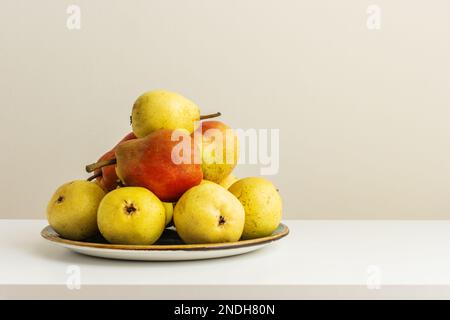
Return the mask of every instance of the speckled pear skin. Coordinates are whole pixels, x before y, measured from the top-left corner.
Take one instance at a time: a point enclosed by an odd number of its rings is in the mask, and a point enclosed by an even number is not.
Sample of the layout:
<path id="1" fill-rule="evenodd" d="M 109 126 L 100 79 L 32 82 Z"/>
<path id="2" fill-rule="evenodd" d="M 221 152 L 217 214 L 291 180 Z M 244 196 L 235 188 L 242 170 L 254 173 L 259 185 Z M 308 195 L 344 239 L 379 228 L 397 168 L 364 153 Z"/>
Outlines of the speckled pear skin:
<path id="1" fill-rule="evenodd" d="M 98 208 L 98 215 L 97 220 L 99 229 L 104 238 L 111 243 L 117 244 L 140 245 L 150 245 L 157 241 L 163 232 L 165 225 L 165 209 L 161 201 L 151 192 L 145 188 L 137 187 L 123 187 L 110 192 L 102 199 Z"/>
<path id="2" fill-rule="evenodd" d="M 199 161 L 195 161 L 194 155 L 199 153 L 198 148 L 187 133 L 182 133 L 186 143 L 190 146 L 190 151 L 191 157 L 187 163 L 175 163 L 172 158 L 172 150 L 181 142 L 177 141 L 172 141 L 172 136 L 173 130 L 167 130 L 163 129 L 154 132 L 145 137 L 124 142 L 117 147 L 116 152 L 117 165 L 116 166 L 116 171 L 119 178 L 126 186 L 135 186 L 147 188 L 155 194 L 161 201 L 168 202 L 175 202 L 186 191 L 190 188 L 197 185 L 202 181 L 203 175 Z"/>
<path id="3" fill-rule="evenodd" d="M 193 134 L 194 138 L 201 148 L 202 158 L 202 168 L 204 179 L 217 183 L 221 183 L 226 177 L 230 175 L 233 170 L 236 166 L 239 158 L 239 142 L 237 137 L 229 126 L 222 122 L 218 121 L 203 121 L 201 125 Z M 221 147 L 221 154 L 218 152 Z"/>
<path id="4" fill-rule="evenodd" d="M 239 240 L 243 232 L 245 216 L 245 212 L 243 207 L 236 197 L 224 188 L 213 182 L 205 182 L 197 186 L 190 189 L 180 198 L 175 207 L 173 219 L 177 232 L 186 244 L 194 244 L 234 242 Z"/>
<path id="5" fill-rule="evenodd" d="M 242 239 L 253 239 L 268 236 L 277 228 L 281 221 L 282 215 L 282 199 L 274 185 L 269 181 L 263 178 L 257 177 L 249 177 L 236 181 L 228 190 L 237 197 L 242 204 L 245 210 L 245 224 Z"/>
<path id="6" fill-rule="evenodd" d="M 182 129 L 187 130 L 190 134 L 194 131 L 196 123 L 200 118 L 200 111 L 198 106 L 193 102 L 181 95 L 177 93 L 164 90 L 154 90 L 142 94 L 135 102 L 132 109 L 132 114 L 131 118 L 133 131 L 137 137 L 141 138 L 155 131 L 162 129 L 167 129 L 171 130 Z"/>
<path id="7" fill-rule="evenodd" d="M 100 202 L 105 194 L 104 190 L 94 182 L 89 182 L 85 180 L 75 180 L 62 185 L 55 192 L 49 202 L 47 208 L 47 220 L 54 230 L 64 238 L 74 240 L 82 240 L 94 236 L 98 233 L 97 220 L 97 210 Z"/>

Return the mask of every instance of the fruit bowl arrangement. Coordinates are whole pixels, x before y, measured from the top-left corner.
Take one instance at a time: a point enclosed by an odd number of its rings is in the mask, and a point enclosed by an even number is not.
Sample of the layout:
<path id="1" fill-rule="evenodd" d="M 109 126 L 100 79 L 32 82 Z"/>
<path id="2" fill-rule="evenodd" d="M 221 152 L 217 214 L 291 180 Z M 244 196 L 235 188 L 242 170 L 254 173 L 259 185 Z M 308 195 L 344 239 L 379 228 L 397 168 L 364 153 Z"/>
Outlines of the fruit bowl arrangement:
<path id="1" fill-rule="evenodd" d="M 197 105 L 180 94 L 163 90 L 156 90 L 142 94 L 133 105 L 131 117 L 132 132 L 128 134 L 114 147 L 95 162 L 86 166 L 86 171 L 93 174 L 86 180 L 75 180 L 62 185 L 54 193 L 47 206 L 47 218 L 50 225 L 40 232 L 45 239 L 85 254 L 118 259 L 147 260 L 186 260 L 212 258 L 240 254 L 257 249 L 287 235 L 288 227 L 280 223 L 282 216 L 282 200 L 276 187 L 267 179 L 259 177 L 236 178 L 232 172 L 237 164 L 239 156 L 239 140 L 231 128 L 222 122 L 208 119 L 220 116 L 220 113 L 201 116 Z"/>

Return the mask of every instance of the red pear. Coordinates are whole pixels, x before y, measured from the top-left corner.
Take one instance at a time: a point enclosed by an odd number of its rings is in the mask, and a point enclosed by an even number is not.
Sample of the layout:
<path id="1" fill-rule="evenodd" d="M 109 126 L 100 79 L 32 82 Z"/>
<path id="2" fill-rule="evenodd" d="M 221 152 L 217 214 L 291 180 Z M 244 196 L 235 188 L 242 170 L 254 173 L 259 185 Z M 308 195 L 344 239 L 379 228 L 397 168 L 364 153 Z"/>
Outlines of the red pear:
<path id="1" fill-rule="evenodd" d="M 96 180 L 97 184 L 101 187 L 106 191 L 110 191 L 117 188 L 117 182 L 119 179 L 117 176 L 115 166 L 114 164 L 110 164 L 112 165 L 105 166 L 99 169 L 94 172 L 94 176 L 97 176 Z M 114 159 L 115 157 L 115 151 L 118 145 L 125 141 L 131 140 L 132 139 L 136 139 L 136 136 L 131 132 L 124 137 L 114 148 L 104 154 L 97 162 Z"/>
<path id="2" fill-rule="evenodd" d="M 190 188 L 198 184 L 202 181 L 203 175 L 199 161 L 194 161 L 199 154 L 198 146 L 194 143 L 192 138 L 187 132 L 162 129 L 154 132 L 144 137 L 124 142 L 117 146 L 115 151 L 116 161 L 116 171 L 118 176 L 126 186 L 137 186 L 144 187 L 150 190 L 161 200 L 167 202 L 175 202 L 186 191 Z"/>

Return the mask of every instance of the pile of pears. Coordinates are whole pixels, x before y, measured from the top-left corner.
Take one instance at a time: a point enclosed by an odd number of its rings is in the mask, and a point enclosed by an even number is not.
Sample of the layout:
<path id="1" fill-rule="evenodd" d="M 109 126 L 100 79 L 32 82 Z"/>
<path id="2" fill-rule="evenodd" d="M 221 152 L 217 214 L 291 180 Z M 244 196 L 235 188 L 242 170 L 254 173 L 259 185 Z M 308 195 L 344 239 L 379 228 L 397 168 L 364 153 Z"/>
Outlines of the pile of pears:
<path id="1" fill-rule="evenodd" d="M 187 244 L 197 244 L 233 242 L 243 239 L 253 239 L 268 236 L 278 227 L 282 216 L 282 201 L 277 189 L 270 181 L 260 177 L 250 177 L 239 179 L 232 174 L 239 157 L 239 140 L 229 126 L 220 121 L 206 120 L 220 115 L 220 113 L 202 116 L 196 104 L 180 94 L 163 90 L 145 92 L 134 103 L 131 116 L 132 131 L 94 163 L 86 166 L 86 171 L 94 173 L 86 180 L 75 180 L 60 186 L 53 195 L 47 206 L 47 218 L 52 228 L 63 238 L 80 241 L 92 239 L 100 235 L 111 244 L 150 245 L 159 240 L 166 227 L 174 227 L 180 238 Z M 179 152 L 182 161 L 174 161 L 174 148 L 180 148 L 180 140 L 184 148 Z M 217 161 L 218 148 L 225 160 Z M 223 134 L 213 136 L 208 134 L 212 130 Z"/>

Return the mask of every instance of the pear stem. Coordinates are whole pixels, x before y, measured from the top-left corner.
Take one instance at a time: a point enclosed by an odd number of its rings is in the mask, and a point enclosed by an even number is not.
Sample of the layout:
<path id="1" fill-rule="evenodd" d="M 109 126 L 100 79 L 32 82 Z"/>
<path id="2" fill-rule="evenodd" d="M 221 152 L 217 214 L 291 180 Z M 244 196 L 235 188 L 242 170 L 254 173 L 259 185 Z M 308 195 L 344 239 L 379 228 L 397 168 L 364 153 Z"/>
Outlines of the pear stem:
<path id="1" fill-rule="evenodd" d="M 125 185 L 119 178 L 117 181 L 117 186 L 120 187 L 125 187 Z"/>
<path id="2" fill-rule="evenodd" d="M 87 181 L 91 181 L 97 178 L 98 177 L 102 176 L 102 172 L 100 171 L 95 174 L 87 178 Z"/>
<path id="3" fill-rule="evenodd" d="M 202 115 L 200 116 L 200 120 L 202 120 L 218 117 L 222 115 L 220 114 L 222 113 L 218 112 L 213 114 Z"/>
<path id="4" fill-rule="evenodd" d="M 112 159 L 106 160 L 97 162 L 92 164 L 87 165 L 85 168 L 88 173 L 92 172 L 106 166 L 112 165 L 116 164 L 116 159 L 114 158 Z"/>

